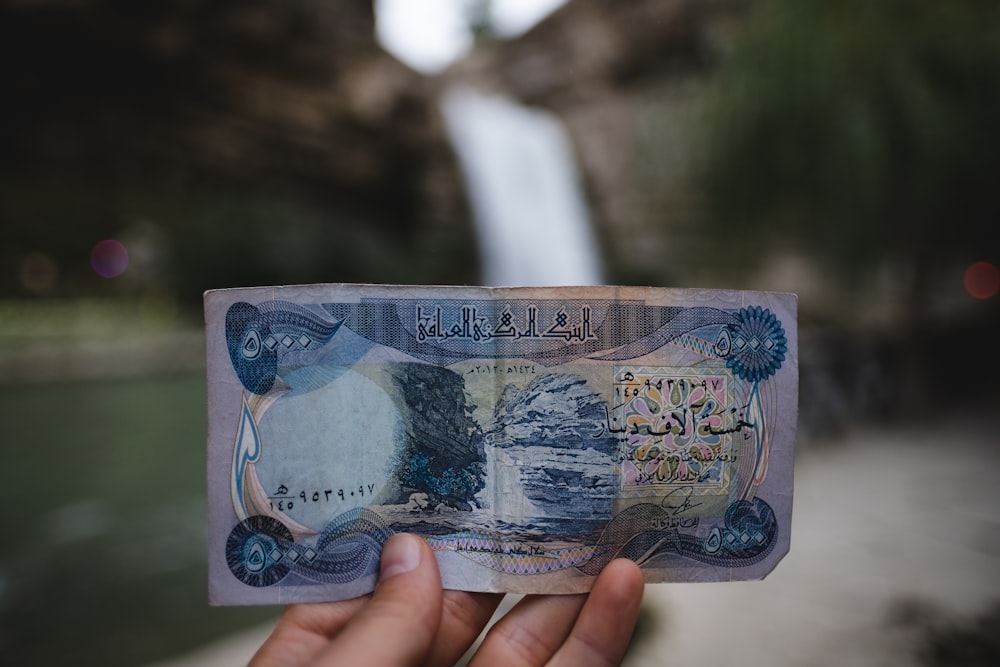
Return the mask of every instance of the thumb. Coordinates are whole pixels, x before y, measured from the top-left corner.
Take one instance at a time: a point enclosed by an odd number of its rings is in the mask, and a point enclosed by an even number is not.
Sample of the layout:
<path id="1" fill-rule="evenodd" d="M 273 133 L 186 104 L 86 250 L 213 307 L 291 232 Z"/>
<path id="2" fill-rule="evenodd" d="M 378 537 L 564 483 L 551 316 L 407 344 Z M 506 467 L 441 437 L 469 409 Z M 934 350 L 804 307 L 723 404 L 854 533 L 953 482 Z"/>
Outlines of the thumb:
<path id="1" fill-rule="evenodd" d="M 436 560 L 424 539 L 408 534 L 395 534 L 384 544 L 381 557 L 379 581 L 371 599 L 336 637 L 316 663 L 320 665 L 370 665 L 399 666 L 420 664 L 429 652 L 441 621 L 443 592 Z"/>

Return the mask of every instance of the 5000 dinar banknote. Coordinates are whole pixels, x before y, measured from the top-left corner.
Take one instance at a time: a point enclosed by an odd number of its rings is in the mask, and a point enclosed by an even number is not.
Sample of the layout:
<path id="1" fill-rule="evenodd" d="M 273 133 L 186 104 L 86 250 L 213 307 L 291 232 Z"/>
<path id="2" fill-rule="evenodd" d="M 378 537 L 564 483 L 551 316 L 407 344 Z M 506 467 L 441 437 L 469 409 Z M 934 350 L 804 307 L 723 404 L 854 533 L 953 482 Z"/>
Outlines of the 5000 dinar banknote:
<path id="1" fill-rule="evenodd" d="M 208 458 L 210 598 L 217 605 L 344 599 L 373 589 L 381 546 L 393 532 L 415 532 L 427 538 L 438 559 L 445 587 L 478 591 L 570 593 L 588 590 L 595 576 L 615 557 L 631 558 L 641 566 L 648 582 L 753 580 L 765 576 L 788 550 L 792 499 L 792 459 L 797 411 L 797 336 L 795 295 L 757 292 L 613 287 L 563 288 L 474 288 L 356 285 L 319 285 L 210 291 L 205 295 L 209 404 Z"/>

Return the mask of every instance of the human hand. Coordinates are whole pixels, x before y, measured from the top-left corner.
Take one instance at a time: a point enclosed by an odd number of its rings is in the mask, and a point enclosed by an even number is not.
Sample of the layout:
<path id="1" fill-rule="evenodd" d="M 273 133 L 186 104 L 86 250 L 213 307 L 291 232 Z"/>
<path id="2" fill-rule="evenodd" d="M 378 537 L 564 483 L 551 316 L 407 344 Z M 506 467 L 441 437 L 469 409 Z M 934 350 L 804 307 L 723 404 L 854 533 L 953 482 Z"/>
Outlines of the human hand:
<path id="1" fill-rule="evenodd" d="M 503 595 L 443 590 L 435 557 L 424 539 L 403 533 L 390 538 L 383 547 L 378 584 L 372 595 L 340 602 L 290 605 L 250 663 L 250 667 L 293 667 L 337 665 L 374 665 L 391 667 L 409 665 L 453 665 L 475 641 L 501 601 Z M 638 618 L 643 589 L 643 577 L 636 563 L 622 559 L 611 562 L 602 572 L 588 595 L 528 595 L 491 627 L 469 665 L 615 665 L 621 662 Z"/>

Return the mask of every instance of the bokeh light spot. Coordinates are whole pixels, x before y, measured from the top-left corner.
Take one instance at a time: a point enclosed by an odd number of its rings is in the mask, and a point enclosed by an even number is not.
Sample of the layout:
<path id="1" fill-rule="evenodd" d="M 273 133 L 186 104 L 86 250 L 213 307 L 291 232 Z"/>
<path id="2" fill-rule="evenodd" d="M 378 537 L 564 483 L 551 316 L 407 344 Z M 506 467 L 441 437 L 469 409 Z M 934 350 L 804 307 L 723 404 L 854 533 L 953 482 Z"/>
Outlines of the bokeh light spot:
<path id="1" fill-rule="evenodd" d="M 93 270 L 99 275 L 105 278 L 113 278 L 122 274 L 128 266 L 128 254 L 124 245 L 117 240 L 109 239 L 101 241 L 95 245 L 91 252 L 90 259 Z"/>
<path id="2" fill-rule="evenodd" d="M 964 275 L 964 287 L 970 295 L 978 299 L 987 299 L 993 297 L 1000 289 L 1000 269 L 994 264 L 983 261 L 973 263 L 967 268 Z"/>

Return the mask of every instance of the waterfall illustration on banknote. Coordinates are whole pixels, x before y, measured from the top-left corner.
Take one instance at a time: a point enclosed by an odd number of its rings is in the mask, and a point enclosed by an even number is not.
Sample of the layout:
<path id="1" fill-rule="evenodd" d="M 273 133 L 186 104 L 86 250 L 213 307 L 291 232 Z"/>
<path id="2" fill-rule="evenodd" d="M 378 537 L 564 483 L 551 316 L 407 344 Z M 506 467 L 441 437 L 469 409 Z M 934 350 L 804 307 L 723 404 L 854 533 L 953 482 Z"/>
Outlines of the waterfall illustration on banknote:
<path id="1" fill-rule="evenodd" d="M 373 588 L 381 546 L 393 532 L 415 532 L 427 538 L 438 558 L 445 586 L 467 590 L 570 593 L 587 590 L 594 576 L 615 557 L 632 558 L 651 581 L 714 581 L 762 578 L 788 550 L 791 507 L 792 454 L 797 410 L 797 347 L 795 295 L 757 292 L 639 288 L 468 288 L 330 285 L 212 291 L 206 294 L 209 396 L 210 587 L 214 604 L 261 603 L 348 598 Z"/>

